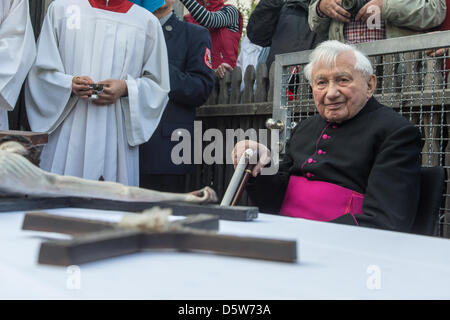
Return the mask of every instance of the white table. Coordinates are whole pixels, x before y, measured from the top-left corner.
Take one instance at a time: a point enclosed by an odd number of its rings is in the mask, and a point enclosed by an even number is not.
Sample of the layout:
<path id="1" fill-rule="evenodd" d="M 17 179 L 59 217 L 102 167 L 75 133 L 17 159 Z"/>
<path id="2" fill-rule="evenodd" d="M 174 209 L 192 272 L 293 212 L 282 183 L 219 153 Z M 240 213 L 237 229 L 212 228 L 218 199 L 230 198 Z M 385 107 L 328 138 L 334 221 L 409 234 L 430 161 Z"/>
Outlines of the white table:
<path id="1" fill-rule="evenodd" d="M 0 299 L 232 299 L 439 299 L 450 299 L 450 240 L 326 223 L 262 214 L 254 222 L 240 222 L 220 221 L 220 229 L 222 233 L 297 240 L 299 261 L 295 264 L 272 262 L 199 253 L 160 252 L 144 252 L 81 265 L 79 274 L 70 273 L 73 269 L 37 264 L 37 257 L 42 237 L 53 235 L 39 232 L 21 231 L 24 212 L 0 213 Z M 122 214 L 118 212 L 78 209 L 45 210 L 51 213 L 69 212 L 72 216 L 90 216 L 117 221 Z"/>

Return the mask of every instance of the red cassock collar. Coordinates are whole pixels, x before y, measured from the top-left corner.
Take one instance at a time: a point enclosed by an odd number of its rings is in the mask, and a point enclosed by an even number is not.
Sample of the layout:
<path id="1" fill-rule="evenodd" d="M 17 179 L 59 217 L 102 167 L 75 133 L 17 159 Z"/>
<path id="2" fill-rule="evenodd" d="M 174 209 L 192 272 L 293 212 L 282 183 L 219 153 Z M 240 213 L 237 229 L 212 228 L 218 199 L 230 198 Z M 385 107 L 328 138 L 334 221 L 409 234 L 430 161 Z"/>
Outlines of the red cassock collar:
<path id="1" fill-rule="evenodd" d="M 88 0 L 92 7 L 95 8 L 111 11 L 121 13 L 126 13 L 133 5 L 133 3 L 127 0 L 109 0 L 108 5 L 107 7 L 106 5 L 107 1 L 105 0 Z"/>

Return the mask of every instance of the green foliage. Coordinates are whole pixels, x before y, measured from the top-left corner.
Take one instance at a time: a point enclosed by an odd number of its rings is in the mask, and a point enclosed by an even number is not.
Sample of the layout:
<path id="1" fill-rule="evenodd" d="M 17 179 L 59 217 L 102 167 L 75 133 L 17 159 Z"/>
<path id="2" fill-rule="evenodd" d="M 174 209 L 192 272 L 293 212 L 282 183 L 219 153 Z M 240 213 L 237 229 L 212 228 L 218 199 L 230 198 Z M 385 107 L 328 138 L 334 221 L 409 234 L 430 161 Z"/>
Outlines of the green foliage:
<path id="1" fill-rule="evenodd" d="M 248 2 L 249 1 L 241 0 L 236 0 L 236 6 L 242 15 L 243 19 L 244 28 L 243 29 L 242 38 L 245 37 L 246 33 L 246 27 L 250 16 L 254 10 L 259 1 L 260 0 L 250 0 L 250 6 L 245 5 L 244 2 Z"/>

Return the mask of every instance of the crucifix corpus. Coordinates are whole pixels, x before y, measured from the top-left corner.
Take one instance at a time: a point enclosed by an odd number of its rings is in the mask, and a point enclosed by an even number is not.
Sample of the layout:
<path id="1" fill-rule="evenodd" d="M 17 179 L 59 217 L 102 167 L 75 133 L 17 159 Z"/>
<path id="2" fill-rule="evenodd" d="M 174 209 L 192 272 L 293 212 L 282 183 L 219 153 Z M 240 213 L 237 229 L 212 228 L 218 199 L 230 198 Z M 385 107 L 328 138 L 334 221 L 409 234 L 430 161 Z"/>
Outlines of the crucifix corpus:
<path id="1" fill-rule="evenodd" d="M 218 234 L 218 216 L 200 214 L 169 222 L 171 209 L 152 208 L 140 214 L 125 215 L 119 223 L 82 219 L 55 215 L 39 212 L 26 213 L 22 229 L 27 230 L 53 232 L 73 235 L 71 240 L 53 240 L 42 243 L 40 249 L 38 263 L 44 264 L 64 266 L 81 264 L 102 259 L 154 249 L 169 249 L 181 251 L 208 252 L 223 255 L 283 262 L 295 263 L 297 259 L 297 245 L 296 241 L 259 238 Z"/>
<path id="2" fill-rule="evenodd" d="M 0 212 L 10 211 L 40 210 L 53 208 L 72 207 L 140 212 L 155 205 L 173 208 L 175 214 L 183 215 L 201 212 L 213 214 L 219 214 L 222 219 L 248 221 L 255 219 L 259 210 L 255 207 L 234 207 L 214 205 L 203 206 L 206 203 L 217 202 L 218 198 L 214 190 L 208 187 L 188 193 L 169 193 L 129 186 L 114 182 L 90 180 L 76 177 L 59 175 L 39 169 L 39 153 L 31 141 L 23 136 L 4 136 L 0 141 Z"/>
<path id="3" fill-rule="evenodd" d="M 8 141 L 0 144 L 0 193 L 10 195 L 22 195 L 38 197 L 74 197 L 103 199 L 134 202 L 133 201 L 157 202 L 158 201 L 181 201 L 193 203 L 198 203 L 217 202 L 217 197 L 215 191 L 208 187 L 189 193 L 174 193 L 162 192 L 124 185 L 119 183 L 106 181 L 96 181 L 77 177 L 60 175 L 44 171 L 29 159 L 29 149 L 22 144 L 16 141 Z"/>

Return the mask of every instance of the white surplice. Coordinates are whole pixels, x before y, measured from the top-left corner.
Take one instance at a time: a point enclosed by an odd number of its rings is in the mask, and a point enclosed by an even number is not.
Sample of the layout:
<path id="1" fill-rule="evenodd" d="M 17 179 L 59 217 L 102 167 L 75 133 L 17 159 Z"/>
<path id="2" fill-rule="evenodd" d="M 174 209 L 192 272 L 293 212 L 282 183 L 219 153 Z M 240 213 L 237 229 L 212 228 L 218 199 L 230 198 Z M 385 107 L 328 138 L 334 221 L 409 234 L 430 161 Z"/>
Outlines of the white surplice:
<path id="1" fill-rule="evenodd" d="M 138 145 L 145 142 L 150 138 L 157 126 L 167 103 L 170 89 L 167 51 L 163 33 L 158 19 L 152 13 L 134 4 L 127 13 L 119 13 L 93 8 L 87 0 L 56 0 L 50 4 L 38 43 L 38 51 L 35 65 L 30 72 L 26 87 L 27 113 L 32 131 L 50 132 L 49 142 L 44 148 L 41 158 L 41 168 L 59 174 L 75 176 L 95 180 L 101 177 L 108 181 L 113 181 L 135 186 L 139 185 L 139 168 Z M 117 100 L 115 104 L 106 106 L 97 106 L 89 100 L 80 99 L 72 94 L 72 80 L 73 76 L 88 76 L 95 82 L 110 79 L 119 79 L 126 80 L 128 88 L 128 96 Z"/>
<path id="2" fill-rule="evenodd" d="M 30 19 L 28 0 L 0 0 L 0 130 L 7 130 L 8 126 L 7 111 L 13 110 L 17 101 L 23 83 L 34 61 L 36 54 L 36 48 L 34 35 Z"/>

